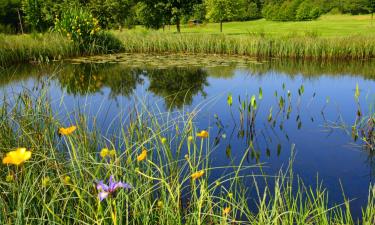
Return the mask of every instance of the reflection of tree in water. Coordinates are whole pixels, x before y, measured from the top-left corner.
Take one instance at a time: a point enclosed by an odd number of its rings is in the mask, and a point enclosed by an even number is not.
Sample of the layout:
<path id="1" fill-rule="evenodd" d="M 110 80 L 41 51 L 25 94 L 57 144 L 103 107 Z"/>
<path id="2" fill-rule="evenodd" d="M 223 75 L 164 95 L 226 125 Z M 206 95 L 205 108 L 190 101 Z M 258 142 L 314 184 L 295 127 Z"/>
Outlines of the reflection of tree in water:
<path id="1" fill-rule="evenodd" d="M 143 81 L 139 74 L 139 70 L 120 66 L 122 65 L 112 65 L 84 64 L 79 65 L 72 65 L 66 68 L 59 74 L 58 79 L 62 87 L 66 88 L 67 93 L 76 95 L 79 94 L 81 95 L 99 92 L 102 88 L 107 87 L 111 90 L 110 96 L 114 98 L 119 95 L 126 96 L 132 95 L 135 89 L 137 84 L 142 83 Z"/>
<path id="2" fill-rule="evenodd" d="M 206 71 L 200 68 L 181 68 L 173 67 L 175 68 L 161 69 L 157 69 L 147 70 L 146 75 L 149 77 L 150 83 L 148 90 L 153 93 L 164 98 L 166 106 L 169 108 L 180 108 L 184 105 L 191 105 L 194 96 L 200 93 L 204 96 L 206 96 L 204 89 L 208 84 L 207 79 L 208 75 Z"/>

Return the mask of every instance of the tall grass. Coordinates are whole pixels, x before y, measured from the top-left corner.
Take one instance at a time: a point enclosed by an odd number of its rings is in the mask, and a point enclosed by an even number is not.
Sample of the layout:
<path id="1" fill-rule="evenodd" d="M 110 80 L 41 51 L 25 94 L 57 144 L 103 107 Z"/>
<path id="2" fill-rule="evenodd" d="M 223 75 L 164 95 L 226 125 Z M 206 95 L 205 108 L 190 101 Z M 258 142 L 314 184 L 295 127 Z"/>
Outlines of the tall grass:
<path id="1" fill-rule="evenodd" d="M 309 35 L 301 36 L 288 35 L 277 37 L 258 35 L 236 35 L 196 34 L 183 34 L 163 33 L 156 31 L 146 31 L 144 32 L 119 32 L 107 33 L 101 36 L 87 52 L 83 52 L 79 50 L 80 48 L 65 38 L 55 34 L 47 34 L 25 35 L 20 36 L 12 35 L 0 35 L 0 66 L 4 67 L 10 64 L 19 62 L 38 61 L 45 61 L 68 58 L 85 55 L 122 52 L 133 53 L 193 53 L 239 55 L 264 58 L 274 57 L 279 58 L 314 59 L 324 60 L 329 59 L 369 59 L 375 57 L 375 39 L 370 36 L 358 36 L 327 38 Z"/>
<path id="2" fill-rule="evenodd" d="M 328 38 L 309 36 L 295 36 L 289 35 L 277 37 L 253 35 L 227 35 L 193 34 L 175 34 L 155 32 L 133 32 L 129 33 L 124 32 L 115 34 L 124 44 L 126 52 L 136 53 L 200 53 L 217 54 L 240 55 L 265 58 L 270 57 L 308 59 L 367 59 L 375 57 L 375 41 L 373 37 L 359 36 Z"/>
<path id="3" fill-rule="evenodd" d="M 73 44 L 65 38 L 59 35 L 53 34 L 36 34 L 32 35 L 0 35 L 0 66 L 4 67 L 8 65 L 20 62 L 39 61 L 45 61 L 62 59 L 62 58 L 78 56 L 80 54 Z"/>
<path id="4" fill-rule="evenodd" d="M 93 43 L 89 45 L 87 49 L 83 51 L 77 44 L 56 33 L 47 33 L 43 34 L 15 35 L 6 35 L 0 34 L 0 67 L 5 67 L 15 63 L 32 62 L 48 62 L 54 60 L 60 60 L 66 58 L 70 58 L 85 55 L 101 54 L 108 53 L 119 52 L 122 48 L 121 44 L 112 34 L 106 33 L 101 33 Z"/>
<path id="5" fill-rule="evenodd" d="M 19 167 L 0 165 L 0 224 L 260 224 L 357 224 L 356 220 L 351 216 L 349 200 L 344 199 L 343 204 L 330 208 L 328 204 L 328 193 L 319 183 L 316 188 L 305 186 L 300 179 L 294 178 L 292 168 L 272 177 L 259 173 L 261 165 L 256 164 L 246 167 L 242 162 L 246 159 L 246 154 L 238 165 L 218 168 L 212 167 L 210 155 L 215 149 L 210 143 L 210 138 L 202 139 L 196 136 L 198 130 L 194 122 L 194 114 L 178 113 L 161 113 L 152 110 L 141 101 L 133 107 L 119 116 L 121 122 L 116 132 L 105 135 L 92 123 L 90 118 L 78 112 L 71 114 L 63 123 L 59 121 L 64 114 L 58 114 L 52 110 L 51 101 L 43 91 L 36 96 L 26 91 L 3 102 L 0 112 L 0 157 L 15 147 L 26 147 L 32 151 L 32 158 Z M 100 202 L 98 198 L 95 183 L 99 180 L 107 180 L 111 174 L 118 180 L 130 183 L 133 188 L 128 191 L 120 190 L 117 195 Z M 370 188 L 369 201 L 363 212 L 362 224 L 375 224 L 375 189 Z M 67 136 L 57 136 L 57 128 L 73 124 L 78 126 L 77 132 Z M 116 155 L 103 158 L 99 155 L 100 149 L 105 147 L 116 150 Z M 136 158 L 144 148 L 148 152 L 145 160 L 138 162 Z M 223 175 L 217 179 L 210 178 L 210 173 L 223 170 Z M 204 171 L 203 176 L 194 180 L 190 176 L 196 171 Z M 246 186 L 250 181 L 254 189 Z M 250 192 L 256 193 L 252 198 Z"/>

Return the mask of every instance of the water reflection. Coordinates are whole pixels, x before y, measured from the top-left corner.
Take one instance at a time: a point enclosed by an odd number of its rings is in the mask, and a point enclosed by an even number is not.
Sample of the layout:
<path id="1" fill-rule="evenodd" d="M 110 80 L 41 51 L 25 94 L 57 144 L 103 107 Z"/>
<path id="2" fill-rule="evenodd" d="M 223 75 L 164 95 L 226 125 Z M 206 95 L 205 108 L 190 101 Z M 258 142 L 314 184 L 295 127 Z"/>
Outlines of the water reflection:
<path id="1" fill-rule="evenodd" d="M 192 105 L 193 97 L 199 94 L 206 97 L 206 93 L 204 91 L 205 87 L 208 86 L 207 78 L 208 76 L 207 72 L 201 68 L 181 68 L 173 67 L 175 68 L 161 69 L 154 69 L 146 70 L 144 74 L 148 77 L 150 84 L 148 90 L 153 93 L 164 98 L 167 108 L 180 108 L 185 105 Z"/>
<path id="2" fill-rule="evenodd" d="M 110 97 L 114 98 L 120 95 L 127 97 L 133 94 L 138 84 L 142 84 L 144 81 L 141 75 L 141 70 L 112 64 L 82 64 L 80 65 L 73 65 L 65 66 L 61 72 L 57 74 L 57 78 L 62 89 L 66 90 L 68 94 L 79 95 L 86 95 L 100 92 L 105 87 L 111 89 Z"/>
<path id="3" fill-rule="evenodd" d="M 103 124 L 115 124 L 107 121 L 117 117 L 119 112 L 130 105 L 131 97 L 146 94 L 150 99 L 151 105 L 160 99 L 165 105 L 159 110 L 180 109 L 185 106 L 196 106 L 211 97 L 215 99 L 215 104 L 203 109 L 196 119 L 199 129 L 209 129 L 215 150 L 211 155 L 214 166 L 228 165 L 228 161 L 238 164 L 245 155 L 246 163 L 250 164 L 257 161 L 266 162 L 276 171 L 289 160 L 291 147 L 294 143 L 298 152 L 295 169 L 309 184 L 314 184 L 317 172 L 323 180 L 327 181 L 332 194 L 339 193 L 334 198 L 341 199 L 341 190 L 337 180 L 340 179 L 350 187 L 349 197 L 367 197 L 367 189 L 375 170 L 375 161 L 372 155 L 347 145 L 352 141 L 350 135 L 337 129 L 331 129 L 328 135 L 323 125 L 342 118 L 350 125 L 355 121 L 357 110 L 353 95 L 358 82 L 361 88 L 361 101 L 366 101 L 367 96 L 373 95 L 375 61 L 328 62 L 290 61 L 273 60 L 260 62 L 244 58 L 235 59 L 224 57 L 200 57 L 191 58 L 175 56 L 165 57 L 146 56 L 142 59 L 126 56 L 116 63 L 107 60 L 106 63 L 54 64 L 39 66 L 27 65 L 0 71 L 0 86 L 5 89 L 14 85 L 39 84 L 41 80 L 51 81 L 51 93 L 58 97 L 62 94 L 67 93 L 66 102 L 80 102 L 89 95 L 95 114 L 99 104 L 103 104 L 102 110 L 96 119 Z M 232 92 L 232 107 L 228 106 L 227 98 L 228 92 Z M 368 111 L 364 102 L 362 112 L 364 116 Z M 256 98 L 256 108 L 252 98 L 254 94 Z M 113 99 L 120 103 L 113 106 Z M 66 107 L 75 107 L 73 103 Z"/>

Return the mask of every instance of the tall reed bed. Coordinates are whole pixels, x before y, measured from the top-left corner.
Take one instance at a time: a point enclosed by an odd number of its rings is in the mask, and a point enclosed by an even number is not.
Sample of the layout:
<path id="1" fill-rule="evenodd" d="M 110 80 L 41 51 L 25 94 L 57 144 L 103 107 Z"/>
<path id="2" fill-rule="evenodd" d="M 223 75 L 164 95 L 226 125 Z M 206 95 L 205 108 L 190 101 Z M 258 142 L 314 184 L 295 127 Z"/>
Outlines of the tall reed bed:
<path id="1" fill-rule="evenodd" d="M 116 35 L 124 44 L 126 52 L 149 53 L 200 53 L 217 54 L 242 55 L 265 58 L 270 57 L 288 58 L 311 59 L 367 59 L 375 57 L 375 42 L 374 38 L 365 36 L 358 36 L 330 38 L 303 36 L 295 36 L 289 35 L 282 37 L 271 37 L 256 35 L 221 35 L 199 34 L 175 34 L 156 32 L 132 32 L 128 33 L 125 32 L 121 33 L 116 33 Z"/>
<path id="2" fill-rule="evenodd" d="M 34 61 L 45 61 L 61 59 L 63 58 L 79 56 L 80 52 L 75 47 L 72 42 L 65 38 L 59 35 L 55 34 L 33 34 L 29 35 L 0 35 L 0 66 L 4 67 L 16 63 Z"/>
<path id="3" fill-rule="evenodd" d="M 59 121 L 64 114 L 52 111 L 51 101 L 44 91 L 35 96 L 26 91 L 2 103 L 0 114 L 0 157 L 4 160 L 5 154 L 15 148 L 24 147 L 31 152 L 31 158 L 19 165 L 0 165 L 0 224 L 260 224 L 357 224 L 357 220 L 350 215 L 350 201 L 344 198 L 343 203 L 332 208 L 328 207 L 328 193 L 319 183 L 316 188 L 305 186 L 301 180 L 294 177 L 291 169 L 270 177 L 259 172 L 260 165 L 256 164 L 248 166 L 243 165 L 246 154 L 238 165 L 216 168 L 211 166 L 211 154 L 215 149 L 211 144 L 210 131 L 199 131 L 194 122 L 194 114 L 186 113 L 161 113 L 152 110 L 141 101 L 123 114 L 118 131 L 104 136 L 94 124 L 89 125 L 92 119 L 78 112 L 70 115 L 64 122 Z M 375 189 L 370 188 L 368 204 L 363 210 L 363 218 L 358 224 L 375 224 Z M 110 191 L 104 185 L 111 176 L 116 183 Z M 222 176 L 212 179 L 209 175 L 216 171 L 223 171 Z M 132 188 L 123 188 L 125 184 Z M 253 189 L 248 188 L 249 181 Z"/>
<path id="4" fill-rule="evenodd" d="M 122 44 L 111 34 L 106 32 L 102 32 L 90 43 L 86 43 L 84 49 L 80 45 L 57 33 L 34 34 L 22 35 L 0 35 L 0 67 L 5 67 L 15 63 L 34 62 L 48 62 L 54 60 L 58 60 L 86 55 L 102 54 L 118 52 L 122 50 Z"/>

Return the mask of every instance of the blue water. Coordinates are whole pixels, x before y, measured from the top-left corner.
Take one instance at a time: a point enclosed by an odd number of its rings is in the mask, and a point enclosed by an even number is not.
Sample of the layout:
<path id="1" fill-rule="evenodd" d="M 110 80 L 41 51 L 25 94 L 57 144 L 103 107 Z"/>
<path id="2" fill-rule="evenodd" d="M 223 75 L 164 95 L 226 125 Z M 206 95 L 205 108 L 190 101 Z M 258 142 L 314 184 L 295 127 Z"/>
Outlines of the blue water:
<path id="1" fill-rule="evenodd" d="M 356 119 L 357 105 L 354 96 L 356 84 L 360 87 L 360 108 L 364 115 L 370 113 L 375 94 L 375 84 L 372 72 L 375 62 L 341 62 L 322 64 L 311 62 L 296 63 L 275 61 L 261 64 L 237 64 L 233 62 L 224 66 L 216 65 L 166 65 L 162 67 L 145 65 L 131 66 L 131 62 L 124 64 L 94 64 L 74 65 L 69 63 L 38 66 L 18 66 L 1 71 L 1 95 L 11 99 L 12 95 L 27 89 L 34 93 L 38 93 L 42 86 L 46 86 L 55 111 L 65 123 L 70 124 L 66 113 L 80 111 L 95 118 L 105 136 L 114 131 L 120 115 L 124 115 L 129 107 L 143 99 L 150 108 L 162 112 L 169 110 L 176 112 L 184 112 L 199 111 L 194 122 L 201 129 L 208 129 L 212 137 L 218 136 L 220 141 L 211 156 L 213 166 L 224 166 L 231 162 L 239 163 L 245 153 L 249 153 L 244 164 L 252 165 L 258 162 L 265 163 L 267 173 L 274 174 L 281 168 L 286 168 L 291 157 L 295 157 L 292 170 L 302 178 L 306 185 L 316 185 L 318 176 L 328 190 L 331 204 L 343 202 L 341 183 L 347 198 L 354 199 L 352 203 L 353 215 L 359 215 L 362 206 L 366 203 L 369 186 L 373 179 L 375 164 L 370 163 L 371 157 L 358 140 L 354 141 L 350 134 L 350 127 Z M 238 97 L 250 99 L 252 95 L 256 95 L 258 108 L 255 126 L 255 135 L 252 142 L 259 157 L 252 157 L 248 150 L 249 140 L 238 136 L 240 130 Z M 287 91 L 291 93 L 292 110 L 288 120 L 283 112 L 277 118 L 274 126 L 268 121 L 269 109 L 273 107 L 273 119 L 279 110 L 278 102 L 281 95 L 286 101 L 286 110 L 288 105 Z M 230 93 L 233 97 L 233 107 L 227 105 L 227 97 Z M 221 175 L 221 171 L 212 173 L 212 180 Z M 222 122 L 223 130 L 215 124 L 217 118 Z M 259 87 L 263 89 L 263 98 L 259 99 Z M 299 96 L 298 91 L 303 85 L 304 93 Z M 296 145 L 294 155 L 290 152 L 292 145 Z M 347 130 L 335 126 L 347 124 Z M 226 151 L 228 146 L 232 147 L 230 152 Z M 146 59 L 152 61 L 152 55 Z"/>

